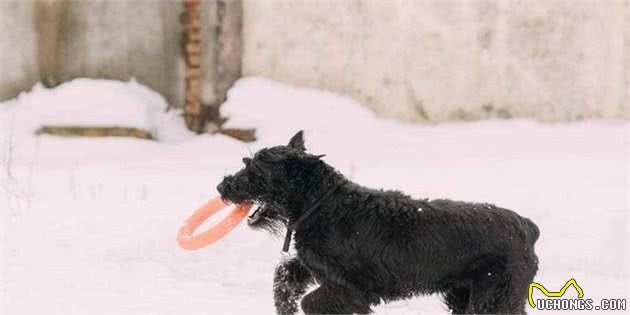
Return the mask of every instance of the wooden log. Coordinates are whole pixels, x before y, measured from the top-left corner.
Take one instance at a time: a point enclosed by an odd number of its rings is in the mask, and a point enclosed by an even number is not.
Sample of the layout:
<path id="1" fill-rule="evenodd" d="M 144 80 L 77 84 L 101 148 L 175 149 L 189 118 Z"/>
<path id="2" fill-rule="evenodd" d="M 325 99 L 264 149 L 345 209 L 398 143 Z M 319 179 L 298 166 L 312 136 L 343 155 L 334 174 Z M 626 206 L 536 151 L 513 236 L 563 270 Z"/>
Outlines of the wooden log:
<path id="1" fill-rule="evenodd" d="M 186 64 L 189 66 L 195 67 L 199 67 L 201 65 L 201 61 L 202 59 L 200 55 L 201 54 L 191 54 L 186 56 Z"/>
<path id="2" fill-rule="evenodd" d="M 194 101 L 196 100 L 186 100 L 184 104 L 185 113 L 187 114 L 194 115 L 198 115 L 201 111 L 201 104 L 197 102 Z"/>
<path id="3" fill-rule="evenodd" d="M 185 50 L 190 53 L 193 54 L 200 54 L 201 52 L 201 44 L 198 42 L 190 42 L 185 45 Z"/>
<path id="4" fill-rule="evenodd" d="M 186 65 L 185 72 L 185 94 L 184 115 L 186 123 L 189 129 L 198 132 L 202 131 L 204 120 L 200 117 L 201 111 L 201 70 L 199 67 L 201 64 L 201 11 L 199 0 L 184 0 L 184 6 L 185 10 L 182 21 L 184 28 L 184 36 L 183 51 L 185 58 Z"/>
<path id="5" fill-rule="evenodd" d="M 152 140 L 155 139 L 151 133 L 151 132 L 137 128 L 123 127 L 91 127 L 69 126 L 43 126 L 36 131 L 37 135 L 45 134 L 58 136 L 69 137 L 128 137 Z"/>
<path id="6" fill-rule="evenodd" d="M 200 79 L 201 75 L 201 69 L 198 67 L 189 67 L 189 68 L 185 70 L 185 77 L 187 80 L 191 80 L 200 81 L 197 79 Z M 192 82 L 190 83 L 196 84 L 196 82 Z"/>
<path id="7" fill-rule="evenodd" d="M 194 6 L 198 6 L 200 5 L 200 1 L 198 0 L 184 0 L 184 5 L 187 6 L 191 7 Z"/>
<path id="8" fill-rule="evenodd" d="M 189 34 L 186 34 L 186 40 L 190 42 L 199 42 L 200 44 L 202 37 L 201 32 L 193 32 Z"/>
<path id="9" fill-rule="evenodd" d="M 198 115 L 201 111 L 201 104 L 193 99 L 194 100 L 187 99 L 184 104 L 184 106 L 185 114 L 190 115 Z"/>
<path id="10" fill-rule="evenodd" d="M 199 84 L 195 84 L 197 85 L 189 85 L 186 90 L 186 91 L 192 95 L 199 96 L 201 95 L 201 85 Z"/>
<path id="11" fill-rule="evenodd" d="M 241 129 L 225 128 L 220 130 L 220 133 L 226 135 L 244 142 L 251 142 L 256 141 L 255 130 L 256 129 Z"/>
<path id="12" fill-rule="evenodd" d="M 186 20 L 185 23 L 186 23 L 184 26 L 187 30 L 192 31 L 200 31 L 201 27 L 201 21 L 198 19 L 190 19 L 188 20 L 184 19 Z"/>
<path id="13" fill-rule="evenodd" d="M 188 87 L 193 85 L 200 86 L 201 86 L 201 80 L 198 78 L 187 78 L 186 81 L 186 90 L 188 90 Z"/>

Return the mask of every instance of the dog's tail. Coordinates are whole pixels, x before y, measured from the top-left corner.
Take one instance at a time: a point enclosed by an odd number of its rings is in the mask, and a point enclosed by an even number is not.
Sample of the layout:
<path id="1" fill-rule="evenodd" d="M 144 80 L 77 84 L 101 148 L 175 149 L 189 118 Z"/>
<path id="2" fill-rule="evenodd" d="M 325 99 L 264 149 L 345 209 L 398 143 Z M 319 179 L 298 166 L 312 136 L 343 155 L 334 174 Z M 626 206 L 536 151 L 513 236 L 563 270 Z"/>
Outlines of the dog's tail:
<path id="1" fill-rule="evenodd" d="M 534 222 L 527 218 L 522 218 L 524 219 L 526 235 L 527 238 L 532 245 L 537 241 L 540 235 L 540 232 L 538 227 Z"/>

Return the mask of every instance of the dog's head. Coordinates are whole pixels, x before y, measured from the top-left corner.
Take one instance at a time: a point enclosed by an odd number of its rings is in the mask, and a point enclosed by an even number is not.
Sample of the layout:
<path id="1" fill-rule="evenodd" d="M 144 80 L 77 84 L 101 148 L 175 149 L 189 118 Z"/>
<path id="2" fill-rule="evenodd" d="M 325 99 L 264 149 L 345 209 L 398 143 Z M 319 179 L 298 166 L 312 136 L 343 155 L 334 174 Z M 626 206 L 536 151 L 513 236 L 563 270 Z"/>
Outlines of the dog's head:
<path id="1" fill-rule="evenodd" d="M 262 204 L 258 211 L 247 222 L 252 226 L 265 223 L 262 219 L 287 222 L 288 215 L 285 211 L 289 200 L 297 193 L 303 189 L 304 179 L 318 163 L 321 163 L 320 157 L 306 153 L 302 130 L 292 137 L 287 145 L 281 145 L 263 149 L 259 151 L 251 158 L 243 157 L 244 168 L 232 175 L 226 176 L 217 188 L 223 199 L 235 203 L 245 203 L 250 202 Z"/>

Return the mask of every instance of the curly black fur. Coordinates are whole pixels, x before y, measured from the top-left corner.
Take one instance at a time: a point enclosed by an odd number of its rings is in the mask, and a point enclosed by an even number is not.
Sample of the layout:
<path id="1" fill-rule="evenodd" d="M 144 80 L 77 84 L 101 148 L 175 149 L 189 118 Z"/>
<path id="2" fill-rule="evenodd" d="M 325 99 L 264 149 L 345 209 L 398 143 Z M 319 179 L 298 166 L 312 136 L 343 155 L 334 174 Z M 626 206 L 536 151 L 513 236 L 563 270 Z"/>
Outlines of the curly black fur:
<path id="1" fill-rule="evenodd" d="M 245 167 L 234 175 L 225 177 L 217 188 L 224 199 L 237 203 L 252 201 L 265 204 L 249 221 L 253 227 L 260 226 L 273 230 L 294 223 L 308 206 L 317 202 L 333 186 L 336 191 L 303 220 L 295 232 L 296 259 L 285 261 L 277 268 L 274 284 L 274 295 L 277 311 L 282 314 L 296 313 L 298 299 L 304 294 L 309 283 L 315 282 L 320 285 L 301 300 L 302 311 L 309 314 L 369 313 L 371 305 L 421 294 L 441 294 L 446 305 L 455 313 L 523 313 L 529 284 L 537 271 L 537 259 L 533 247 L 539 235 L 537 225 L 514 212 L 494 205 L 441 200 L 414 199 L 400 192 L 370 189 L 351 182 L 317 156 L 306 153 L 301 130 L 287 145 L 261 149 L 252 159 L 244 158 Z"/>

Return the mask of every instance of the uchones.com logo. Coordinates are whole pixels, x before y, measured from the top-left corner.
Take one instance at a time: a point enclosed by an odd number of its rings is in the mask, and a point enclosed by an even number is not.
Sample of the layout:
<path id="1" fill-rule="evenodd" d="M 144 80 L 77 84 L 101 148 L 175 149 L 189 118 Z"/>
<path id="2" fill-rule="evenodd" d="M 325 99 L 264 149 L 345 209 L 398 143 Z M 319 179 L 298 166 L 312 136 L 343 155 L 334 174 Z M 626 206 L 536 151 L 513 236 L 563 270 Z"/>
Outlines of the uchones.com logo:
<path id="1" fill-rule="evenodd" d="M 578 284 L 575 279 L 569 279 L 559 291 L 555 292 L 549 291 L 541 284 L 533 282 L 529 285 L 528 298 L 529 305 L 533 308 L 540 310 L 578 311 L 583 310 L 588 311 L 592 310 L 621 311 L 626 310 L 627 299 L 618 298 L 602 299 L 598 301 L 593 301 L 593 299 L 585 298 L 584 291 Z M 572 287 L 577 291 L 577 298 L 563 298 L 568 289 Z M 534 288 L 538 288 L 545 298 L 533 299 Z"/>

